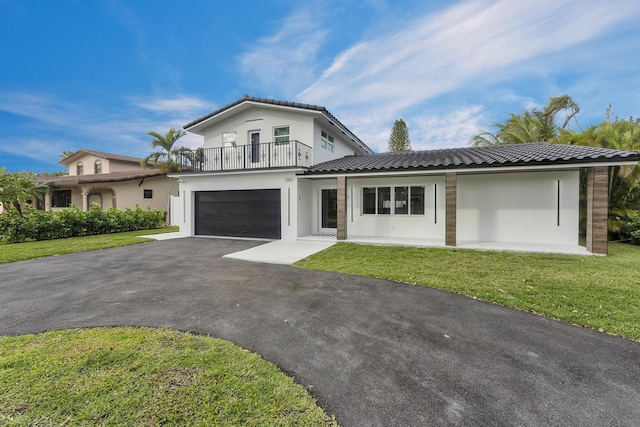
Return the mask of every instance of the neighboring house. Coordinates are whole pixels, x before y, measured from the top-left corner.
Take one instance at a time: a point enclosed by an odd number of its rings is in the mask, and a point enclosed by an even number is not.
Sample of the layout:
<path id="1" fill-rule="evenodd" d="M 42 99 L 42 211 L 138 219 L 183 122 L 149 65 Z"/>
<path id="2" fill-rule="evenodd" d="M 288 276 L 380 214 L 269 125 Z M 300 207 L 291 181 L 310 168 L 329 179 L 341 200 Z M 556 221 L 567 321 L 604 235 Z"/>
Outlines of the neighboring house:
<path id="1" fill-rule="evenodd" d="M 180 196 L 174 199 L 174 211 L 182 233 L 188 235 L 294 240 L 320 238 L 377 243 L 400 243 L 433 246 L 451 246 L 603 254 L 607 253 L 607 166 L 637 163 L 640 159 L 640 154 L 592 147 L 535 144 L 376 154 L 322 106 L 245 97 L 184 126 L 185 130 L 204 136 L 204 147 L 183 155 L 179 174 Z M 587 249 L 578 246 L 579 191 L 579 170 L 588 169 Z"/>
<path id="2" fill-rule="evenodd" d="M 66 208 L 73 204 L 84 210 L 88 210 L 93 204 L 97 204 L 104 210 L 115 208 L 122 210 L 128 207 L 134 209 L 138 206 L 144 209 L 167 210 L 170 192 L 177 194 L 177 183 L 175 179 L 171 179 L 163 172 L 149 165 L 145 168 L 140 165 L 141 159 L 139 158 L 81 149 L 58 162 L 67 167 L 69 174 L 60 176 L 38 176 L 36 181 L 48 184 L 52 189 L 45 195 L 44 210 L 53 210 Z"/>

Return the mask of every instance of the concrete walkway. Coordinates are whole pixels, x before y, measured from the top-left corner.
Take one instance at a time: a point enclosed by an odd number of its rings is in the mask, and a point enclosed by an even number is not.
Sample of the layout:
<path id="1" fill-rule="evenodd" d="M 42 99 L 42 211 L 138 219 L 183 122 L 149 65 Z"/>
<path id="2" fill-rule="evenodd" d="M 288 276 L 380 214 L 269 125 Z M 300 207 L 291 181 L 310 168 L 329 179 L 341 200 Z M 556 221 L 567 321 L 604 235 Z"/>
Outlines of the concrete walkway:
<path id="1" fill-rule="evenodd" d="M 556 425 L 571 426 L 637 425 L 640 418 L 640 344 L 568 324 L 432 289 L 355 276 L 303 270 L 282 265 L 251 263 L 222 257 L 257 246 L 263 242 L 184 238 L 0 265 L 0 335 L 13 335 L 76 327 L 130 325 L 173 328 L 227 339 L 272 361 L 310 391 L 327 413 L 332 414 L 342 426 L 423 426 L 457 425 L 526 426 Z"/>
<path id="2" fill-rule="evenodd" d="M 290 265 L 313 254 L 323 250 L 335 244 L 335 238 L 331 241 L 283 241 L 281 240 L 266 242 L 259 244 L 259 241 L 253 241 L 259 245 L 249 248 L 223 255 L 225 258 L 264 263 Z M 174 233 L 164 233 L 141 236 L 139 236 L 155 240 L 168 240 L 188 237 L 178 232 Z M 205 237 L 197 237 L 204 239 L 211 239 L 226 240 L 224 239 Z"/>
<path id="3" fill-rule="evenodd" d="M 335 244 L 335 241 L 331 242 L 295 241 L 291 242 L 278 240 L 237 252 L 224 255 L 225 258 L 229 258 L 247 261 L 278 264 L 290 265 L 315 253 L 319 252 Z"/>

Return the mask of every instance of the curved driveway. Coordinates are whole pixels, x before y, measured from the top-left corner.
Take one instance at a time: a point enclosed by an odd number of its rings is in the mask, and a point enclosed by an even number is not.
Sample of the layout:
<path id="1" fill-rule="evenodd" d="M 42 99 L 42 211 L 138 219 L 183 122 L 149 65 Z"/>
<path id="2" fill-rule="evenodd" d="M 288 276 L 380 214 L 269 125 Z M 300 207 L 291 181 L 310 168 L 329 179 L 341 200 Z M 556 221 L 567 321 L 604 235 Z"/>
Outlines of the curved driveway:
<path id="1" fill-rule="evenodd" d="M 308 388 L 322 406 L 344 426 L 491 425 L 573 425 L 577 426 L 636 425 L 640 422 L 640 347 L 638 343 L 521 312 L 432 289 L 355 276 L 303 270 L 281 265 L 259 264 L 221 258 L 225 254 L 256 246 L 259 242 L 187 238 L 0 265 L 0 335 L 12 335 L 64 328 L 115 325 L 166 327 L 221 337 L 260 354 Z"/>

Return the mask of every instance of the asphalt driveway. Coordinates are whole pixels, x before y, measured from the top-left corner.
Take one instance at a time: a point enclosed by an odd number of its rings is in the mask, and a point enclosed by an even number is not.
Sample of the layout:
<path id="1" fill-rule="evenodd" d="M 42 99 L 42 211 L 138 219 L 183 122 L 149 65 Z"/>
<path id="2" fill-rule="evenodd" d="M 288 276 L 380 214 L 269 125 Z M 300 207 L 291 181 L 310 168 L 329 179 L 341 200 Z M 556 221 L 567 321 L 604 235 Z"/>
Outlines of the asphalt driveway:
<path id="1" fill-rule="evenodd" d="M 224 338 L 264 356 L 309 389 L 323 408 L 344 426 L 379 425 L 386 426 L 447 425 L 573 425 L 577 426 L 634 425 L 640 424 L 640 347 L 638 343 L 518 311 L 427 288 L 341 274 L 307 271 L 280 265 L 254 263 L 222 258 L 226 254 L 256 246 L 259 242 L 186 238 L 0 265 L 0 335 L 13 335 L 65 328 L 116 325 L 167 327 Z"/>

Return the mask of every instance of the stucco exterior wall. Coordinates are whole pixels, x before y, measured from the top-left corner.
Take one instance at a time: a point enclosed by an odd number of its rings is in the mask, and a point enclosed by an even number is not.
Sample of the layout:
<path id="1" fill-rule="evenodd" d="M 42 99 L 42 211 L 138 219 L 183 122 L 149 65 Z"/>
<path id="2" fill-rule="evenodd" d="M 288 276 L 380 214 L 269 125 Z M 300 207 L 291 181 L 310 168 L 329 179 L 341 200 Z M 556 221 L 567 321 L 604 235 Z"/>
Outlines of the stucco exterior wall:
<path id="1" fill-rule="evenodd" d="M 96 161 L 100 161 L 102 166 L 101 174 L 122 171 L 138 170 L 142 168 L 139 164 L 132 162 L 106 159 L 92 155 L 87 154 L 68 164 L 68 173 L 70 176 L 74 176 L 78 175 L 77 167 L 79 162 L 82 162 L 83 166 L 83 175 L 95 175 L 95 167 Z"/>
<path id="2" fill-rule="evenodd" d="M 236 145 L 250 145 L 250 133 L 259 131 L 261 143 L 275 142 L 274 127 L 290 126 L 290 140 L 297 140 L 312 148 L 311 165 L 355 153 L 353 147 L 347 144 L 345 137 L 337 127 L 329 124 L 327 120 L 314 113 L 303 113 L 294 111 L 256 106 L 248 110 L 240 112 L 208 127 L 201 132 L 204 137 L 204 148 L 223 147 L 222 137 L 225 132 L 237 132 Z M 334 152 L 332 153 L 321 147 L 321 130 L 334 137 Z"/>
<path id="3" fill-rule="evenodd" d="M 69 164 L 68 168 L 68 172 L 70 176 L 74 176 L 78 175 L 77 167 L 79 162 L 82 162 L 83 166 L 83 175 L 93 175 L 94 173 L 95 161 L 100 160 L 102 164 L 102 173 L 109 173 L 109 161 L 92 155 L 84 155 L 75 161 Z"/>
<path id="4" fill-rule="evenodd" d="M 138 170 L 142 168 L 139 163 L 127 162 L 115 160 L 103 160 L 103 173 L 108 173 L 122 171 Z M 108 170 L 104 170 L 106 161 L 108 164 Z"/>
<path id="5" fill-rule="evenodd" d="M 101 204 L 103 210 L 107 210 L 112 207 L 122 210 L 128 207 L 134 210 L 138 204 L 143 209 L 150 208 L 154 210 L 167 210 L 169 197 L 169 179 L 165 176 L 158 176 L 154 177 L 148 177 L 143 180 L 139 179 L 120 182 L 110 182 L 89 184 L 81 186 L 63 187 L 58 188 L 61 190 L 71 189 L 71 202 L 82 209 L 83 205 L 83 193 L 87 193 L 89 208 L 93 202 Z M 178 184 L 176 179 L 171 179 L 171 192 L 174 196 L 178 194 Z M 152 198 L 148 199 L 144 199 L 144 190 L 152 190 Z M 52 210 L 60 210 L 60 208 L 52 208 Z"/>
<path id="6" fill-rule="evenodd" d="M 457 238 L 459 242 L 466 241 L 565 244 L 578 245 L 579 189 L 579 170 L 563 171 L 458 175 L 457 180 Z"/>
<path id="7" fill-rule="evenodd" d="M 281 226 L 282 240 L 295 241 L 297 236 L 298 204 L 298 196 L 297 181 L 293 170 L 286 171 L 267 171 L 251 173 L 247 172 L 237 173 L 228 173 L 212 175 L 184 175 L 180 177 L 180 194 L 183 198 L 183 211 L 177 215 L 183 217 L 183 222 L 179 224 L 181 233 L 190 236 L 194 235 L 195 226 L 194 222 L 195 208 L 195 198 L 194 193 L 200 191 L 238 190 L 269 189 L 280 189 L 281 201 Z"/>
<path id="8" fill-rule="evenodd" d="M 445 183 L 444 176 L 420 176 L 418 177 L 369 178 L 347 178 L 347 232 L 348 238 L 363 237 L 389 237 L 423 239 L 445 239 Z M 395 186 L 424 186 L 424 215 L 367 214 L 363 213 L 363 187 L 391 187 L 392 193 Z"/>
<path id="9" fill-rule="evenodd" d="M 223 147 L 222 133 L 237 131 L 237 145 L 250 145 L 249 133 L 259 131 L 261 143 L 275 142 L 274 134 L 274 127 L 290 126 L 290 140 L 298 140 L 311 147 L 313 130 L 311 120 L 307 115 L 291 111 L 284 111 L 261 107 L 255 107 L 249 110 L 243 111 L 203 130 L 204 148 Z"/>
<path id="10" fill-rule="evenodd" d="M 298 227 L 297 234 L 298 237 L 309 235 L 317 232 L 317 227 L 313 230 L 314 218 L 317 218 L 317 213 L 316 209 L 317 205 L 313 203 L 314 197 L 314 186 L 317 185 L 316 182 L 308 179 L 298 179 L 297 184 L 297 205 L 298 203 L 297 220 Z"/>

